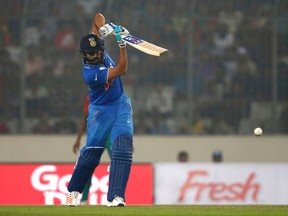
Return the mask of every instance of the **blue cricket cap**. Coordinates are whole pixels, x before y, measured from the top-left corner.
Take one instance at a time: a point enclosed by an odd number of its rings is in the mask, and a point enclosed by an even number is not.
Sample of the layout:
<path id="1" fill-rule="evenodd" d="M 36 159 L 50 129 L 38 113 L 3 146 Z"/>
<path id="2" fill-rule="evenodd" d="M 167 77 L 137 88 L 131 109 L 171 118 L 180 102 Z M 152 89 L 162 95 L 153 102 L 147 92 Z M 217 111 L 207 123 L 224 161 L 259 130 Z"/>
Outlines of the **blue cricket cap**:
<path id="1" fill-rule="evenodd" d="M 84 53 L 89 53 L 96 52 L 104 48 L 104 40 L 100 39 L 100 38 L 93 34 L 89 34 L 83 37 L 82 38 L 80 42 L 80 51 L 82 51 Z"/>

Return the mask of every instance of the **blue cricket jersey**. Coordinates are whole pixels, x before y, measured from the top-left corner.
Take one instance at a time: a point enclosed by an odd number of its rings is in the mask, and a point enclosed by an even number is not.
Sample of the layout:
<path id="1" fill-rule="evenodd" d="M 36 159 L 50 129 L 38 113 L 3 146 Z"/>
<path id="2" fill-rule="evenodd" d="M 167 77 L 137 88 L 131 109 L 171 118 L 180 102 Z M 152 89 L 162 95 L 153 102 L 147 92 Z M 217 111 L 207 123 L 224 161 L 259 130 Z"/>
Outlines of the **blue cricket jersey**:
<path id="1" fill-rule="evenodd" d="M 120 98 L 123 93 L 123 88 L 121 79 L 118 77 L 108 82 L 108 69 L 115 66 L 114 62 L 109 55 L 105 51 L 104 64 L 100 64 L 96 65 L 82 63 L 84 64 L 82 72 L 83 79 L 90 89 L 89 94 L 90 100 L 90 104 L 99 105 L 109 104 L 115 102 Z"/>
<path id="2" fill-rule="evenodd" d="M 104 148 L 107 136 L 110 136 L 110 141 L 112 145 L 117 137 L 121 135 L 126 135 L 132 138 L 134 129 L 133 124 L 133 112 L 130 98 L 125 94 L 120 77 L 116 78 L 109 82 L 108 81 L 108 71 L 110 67 L 115 67 L 115 63 L 105 51 L 105 57 L 102 64 L 95 65 L 91 64 L 84 64 L 82 72 L 83 79 L 90 89 L 89 94 L 90 102 L 87 121 L 87 132 L 86 145 L 81 149 L 81 153 L 88 148 Z"/>

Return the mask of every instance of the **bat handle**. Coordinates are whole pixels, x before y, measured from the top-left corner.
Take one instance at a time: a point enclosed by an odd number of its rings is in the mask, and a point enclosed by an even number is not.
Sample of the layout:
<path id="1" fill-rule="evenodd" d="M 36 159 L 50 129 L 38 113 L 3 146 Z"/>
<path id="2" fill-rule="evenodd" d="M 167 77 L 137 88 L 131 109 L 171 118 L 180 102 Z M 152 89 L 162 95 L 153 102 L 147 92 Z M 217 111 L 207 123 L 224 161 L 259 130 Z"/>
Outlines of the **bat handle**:
<path id="1" fill-rule="evenodd" d="M 114 31 L 117 42 L 119 43 L 121 40 L 122 39 L 120 34 L 119 34 L 121 30 L 120 31 L 120 26 L 115 26 Z"/>

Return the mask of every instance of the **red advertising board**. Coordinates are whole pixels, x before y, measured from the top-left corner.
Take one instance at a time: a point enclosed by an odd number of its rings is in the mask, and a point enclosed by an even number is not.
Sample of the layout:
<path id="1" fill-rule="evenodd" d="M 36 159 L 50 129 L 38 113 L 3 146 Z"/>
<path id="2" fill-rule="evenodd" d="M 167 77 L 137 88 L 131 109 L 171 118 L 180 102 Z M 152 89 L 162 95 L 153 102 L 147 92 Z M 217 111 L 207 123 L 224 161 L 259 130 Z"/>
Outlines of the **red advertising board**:
<path id="1" fill-rule="evenodd" d="M 73 172 L 74 164 L 0 164 L 1 181 L 0 188 L 1 193 L 0 200 L 0 204 L 4 205 L 15 204 L 36 204 L 59 205 L 65 204 L 66 195 L 67 193 L 67 186 Z M 153 167 L 149 164 L 134 164 L 132 166 L 130 178 L 127 186 L 126 199 L 127 204 L 153 204 Z M 92 183 L 89 194 L 89 204 L 106 204 L 107 200 L 106 199 L 107 195 L 109 174 L 107 171 L 108 164 L 101 164 L 96 169 L 92 178 Z"/>

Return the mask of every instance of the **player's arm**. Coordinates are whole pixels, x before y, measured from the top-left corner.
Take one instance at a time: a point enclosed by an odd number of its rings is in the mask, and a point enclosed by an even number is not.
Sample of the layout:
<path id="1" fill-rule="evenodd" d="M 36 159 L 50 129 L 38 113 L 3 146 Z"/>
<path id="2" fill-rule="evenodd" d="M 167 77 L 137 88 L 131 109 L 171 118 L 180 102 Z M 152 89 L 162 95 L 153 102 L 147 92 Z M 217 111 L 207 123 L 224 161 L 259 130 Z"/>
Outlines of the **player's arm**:
<path id="1" fill-rule="evenodd" d="M 108 75 L 108 81 L 112 80 L 116 78 L 126 74 L 128 69 L 128 59 L 126 47 L 126 42 L 122 40 L 121 36 L 119 32 L 120 31 L 119 27 L 116 27 L 114 31 L 120 50 L 119 51 L 118 63 L 117 63 L 116 67 L 112 68 L 109 68 Z"/>
<path id="2" fill-rule="evenodd" d="M 92 33 L 96 35 L 102 39 L 104 39 L 108 37 L 113 34 L 115 35 L 115 31 L 114 30 L 118 26 L 111 22 L 106 24 L 105 23 L 106 21 L 104 16 L 100 13 L 96 13 L 95 18 L 94 16 L 94 21 L 92 25 Z M 120 27 L 118 34 L 122 35 L 120 36 L 125 36 L 130 35 L 129 31 L 124 27 L 119 25 L 119 29 Z"/>

